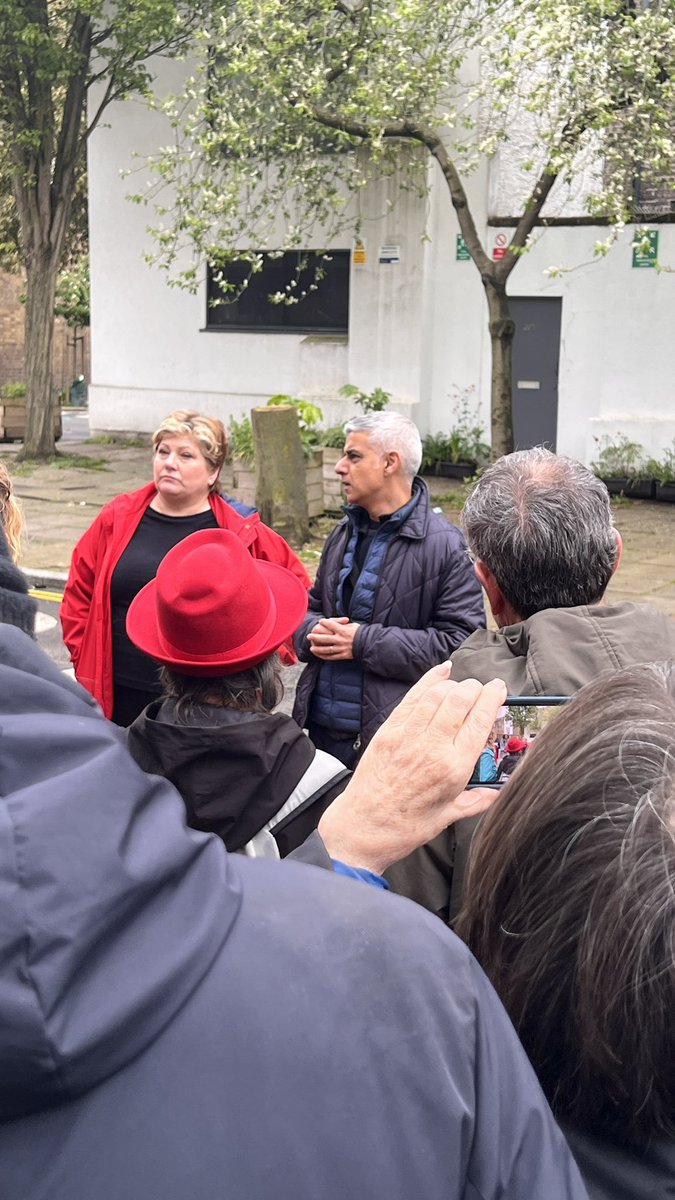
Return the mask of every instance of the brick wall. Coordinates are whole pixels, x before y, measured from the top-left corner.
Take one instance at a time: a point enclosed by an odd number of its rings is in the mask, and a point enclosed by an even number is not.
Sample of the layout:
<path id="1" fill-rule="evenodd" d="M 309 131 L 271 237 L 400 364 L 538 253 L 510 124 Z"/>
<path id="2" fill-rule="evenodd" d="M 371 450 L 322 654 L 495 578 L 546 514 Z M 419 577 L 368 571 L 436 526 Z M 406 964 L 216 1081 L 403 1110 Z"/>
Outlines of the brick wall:
<path id="1" fill-rule="evenodd" d="M 22 276 L 0 272 L 0 387 L 7 383 L 24 382 L 24 306 L 19 299 L 25 286 Z M 54 324 L 53 387 L 56 392 L 63 388 L 67 392 L 74 378 L 81 374 L 89 381 L 90 375 L 90 342 L 88 329 L 75 331 L 68 328 L 62 318 L 56 318 Z M 73 336 L 76 332 L 79 339 L 75 350 L 73 346 Z"/>

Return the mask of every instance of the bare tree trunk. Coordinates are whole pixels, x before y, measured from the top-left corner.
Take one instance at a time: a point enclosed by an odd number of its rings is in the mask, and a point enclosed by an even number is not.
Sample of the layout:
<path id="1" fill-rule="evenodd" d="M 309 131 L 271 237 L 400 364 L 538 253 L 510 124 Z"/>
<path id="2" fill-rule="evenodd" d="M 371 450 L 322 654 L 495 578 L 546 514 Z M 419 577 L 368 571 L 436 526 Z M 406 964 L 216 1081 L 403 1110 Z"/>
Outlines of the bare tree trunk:
<path id="1" fill-rule="evenodd" d="M 27 392 L 26 405 L 26 430 L 23 449 L 18 458 L 50 459 L 55 455 L 55 443 L 52 386 L 52 362 L 55 290 L 59 263 L 49 248 L 41 248 L 30 256 L 27 265 L 27 295 L 25 319 L 25 365 Z"/>
<path id="2" fill-rule="evenodd" d="M 483 280 L 489 311 L 489 329 L 491 341 L 491 434 L 493 460 L 514 450 L 512 404 L 512 354 L 515 325 L 510 313 L 509 302 L 504 283 L 488 279 L 484 275 Z"/>
<path id="3" fill-rule="evenodd" d="M 292 405 L 254 408 L 251 413 L 254 437 L 257 475 L 256 502 L 263 521 L 295 545 L 300 545 L 309 538 L 309 521 L 304 457 L 299 432 L 297 410 Z"/>

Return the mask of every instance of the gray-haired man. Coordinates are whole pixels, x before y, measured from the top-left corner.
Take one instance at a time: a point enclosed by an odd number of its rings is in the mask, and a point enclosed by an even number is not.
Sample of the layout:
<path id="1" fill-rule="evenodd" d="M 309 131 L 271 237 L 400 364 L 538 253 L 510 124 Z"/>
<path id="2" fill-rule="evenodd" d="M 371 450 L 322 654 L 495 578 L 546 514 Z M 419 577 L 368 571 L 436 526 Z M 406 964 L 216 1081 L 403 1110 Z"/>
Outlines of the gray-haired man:
<path id="1" fill-rule="evenodd" d="M 620 562 L 623 541 L 613 525 L 607 487 L 582 464 L 539 447 L 505 456 L 487 469 L 468 498 L 463 511 L 463 524 L 477 575 L 488 597 L 497 629 L 475 631 L 452 656 L 453 680 L 503 678 L 511 695 L 570 695 L 605 671 L 675 656 L 675 622 L 650 605 L 627 602 L 604 603 L 605 591 Z M 456 915 L 461 899 L 465 862 L 476 821 L 461 821 L 385 873 L 393 889 L 417 901 L 446 920 Z"/>
<path id="2" fill-rule="evenodd" d="M 359 753 L 409 688 L 431 667 L 447 659 L 468 636 L 486 623 L 482 597 L 461 532 L 432 509 L 426 484 L 417 475 L 422 455 L 420 434 L 412 421 L 394 412 L 380 412 L 355 419 L 346 424 L 346 445 L 336 470 L 344 485 L 347 502 L 346 515 L 326 541 L 315 584 L 309 593 L 309 610 L 295 638 L 299 658 L 308 664 L 299 682 L 293 716 L 308 729 L 314 743 L 352 768 Z"/>
<path id="3" fill-rule="evenodd" d="M 602 672 L 675 655 L 675 623 L 650 605 L 626 602 L 604 603 L 605 591 L 621 559 L 622 539 L 614 527 L 606 485 L 582 464 L 539 447 L 502 457 L 486 471 L 465 503 L 463 524 L 477 575 L 487 595 L 498 630 L 478 630 L 453 656 L 453 679 L 503 677 L 511 694 L 571 694 Z"/>

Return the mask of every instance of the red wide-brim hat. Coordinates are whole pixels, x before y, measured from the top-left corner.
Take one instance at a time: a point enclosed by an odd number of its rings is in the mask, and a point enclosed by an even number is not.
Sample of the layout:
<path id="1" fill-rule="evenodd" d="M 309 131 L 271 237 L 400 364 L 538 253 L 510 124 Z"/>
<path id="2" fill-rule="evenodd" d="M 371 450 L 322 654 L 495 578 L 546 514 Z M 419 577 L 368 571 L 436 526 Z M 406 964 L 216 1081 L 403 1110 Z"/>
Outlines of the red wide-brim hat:
<path id="1" fill-rule="evenodd" d="M 157 576 L 136 595 L 128 611 L 126 625 L 128 636 L 146 654 L 181 673 L 200 676 L 232 675 L 264 660 L 295 632 L 307 611 L 307 591 L 299 579 L 283 566 L 253 558 L 239 538 L 228 530 L 214 529 L 195 532 L 172 548 L 159 565 Z"/>
<path id="2" fill-rule="evenodd" d="M 507 753 L 516 753 L 526 749 L 528 744 L 526 741 L 515 736 L 511 736 L 507 741 L 505 749 Z"/>

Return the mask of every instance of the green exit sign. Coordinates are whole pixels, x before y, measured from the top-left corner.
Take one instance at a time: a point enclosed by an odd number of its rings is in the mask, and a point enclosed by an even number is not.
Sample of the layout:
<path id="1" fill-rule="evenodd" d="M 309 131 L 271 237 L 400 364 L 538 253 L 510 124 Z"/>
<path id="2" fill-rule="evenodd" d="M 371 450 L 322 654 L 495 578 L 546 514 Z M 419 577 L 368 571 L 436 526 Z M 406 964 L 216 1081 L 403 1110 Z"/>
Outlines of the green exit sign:
<path id="1" fill-rule="evenodd" d="M 632 268 L 655 268 L 658 260 L 658 242 L 659 234 L 657 230 L 640 229 L 636 231 L 632 247 L 633 252 L 632 263 Z"/>
<path id="2" fill-rule="evenodd" d="M 471 257 L 466 243 L 462 235 L 458 234 L 456 237 L 456 261 L 469 261 Z"/>

